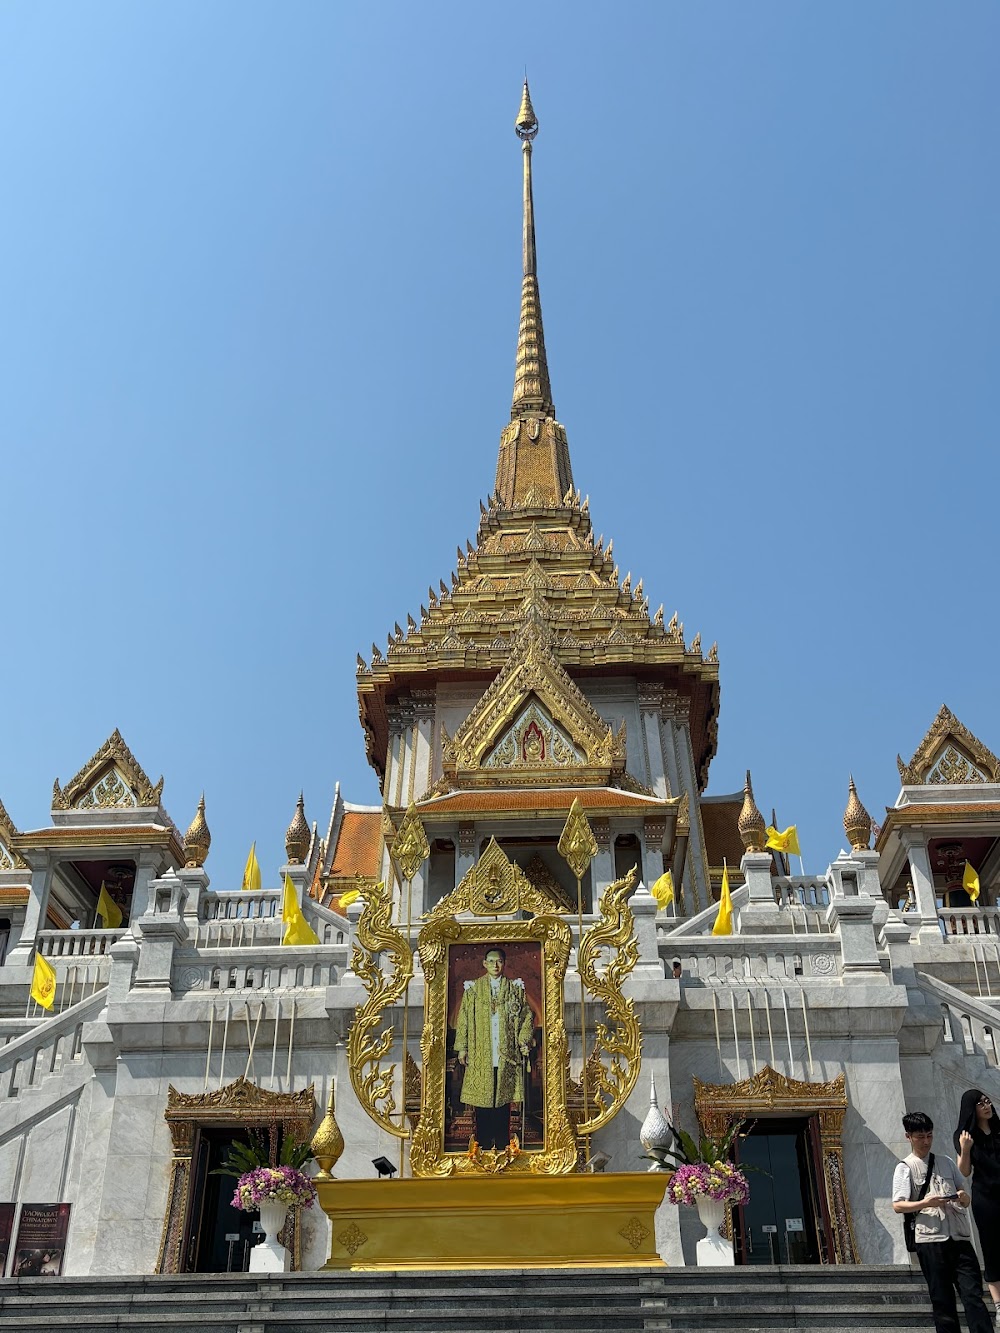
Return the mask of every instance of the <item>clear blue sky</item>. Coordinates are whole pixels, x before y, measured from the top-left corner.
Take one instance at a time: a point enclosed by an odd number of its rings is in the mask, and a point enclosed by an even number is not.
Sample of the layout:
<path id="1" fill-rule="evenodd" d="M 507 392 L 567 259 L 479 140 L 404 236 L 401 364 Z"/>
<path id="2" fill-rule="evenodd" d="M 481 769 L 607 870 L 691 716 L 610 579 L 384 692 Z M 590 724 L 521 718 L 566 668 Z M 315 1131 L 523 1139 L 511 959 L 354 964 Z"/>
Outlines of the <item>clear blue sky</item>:
<path id="1" fill-rule="evenodd" d="M 998 750 L 997 491 L 1000 10 L 992 0 L 585 4 L 240 3 L 10 0 L 0 7 L 0 399 L 4 564 L 0 796 L 21 828 L 47 823 L 52 778 L 68 779 L 116 725 L 153 778 L 166 774 L 165 804 L 183 830 L 204 786 L 214 842 L 208 866 L 217 887 L 236 886 L 251 838 L 273 883 L 299 787 L 310 817 L 325 821 L 337 778 L 349 800 L 378 801 L 357 721 L 354 664 L 449 573 L 493 483 L 498 435 L 508 415 L 520 284 L 520 155 L 512 128 L 526 64 L 541 128 L 534 159 L 541 287 L 556 410 L 569 431 L 575 478 L 622 567 L 721 654 L 722 714 L 709 792 L 733 791 L 751 765 L 761 807 L 799 825 L 808 870 L 821 870 L 838 851 L 849 770 L 873 813 L 896 799 L 896 750 L 908 758 L 943 701 Z"/>

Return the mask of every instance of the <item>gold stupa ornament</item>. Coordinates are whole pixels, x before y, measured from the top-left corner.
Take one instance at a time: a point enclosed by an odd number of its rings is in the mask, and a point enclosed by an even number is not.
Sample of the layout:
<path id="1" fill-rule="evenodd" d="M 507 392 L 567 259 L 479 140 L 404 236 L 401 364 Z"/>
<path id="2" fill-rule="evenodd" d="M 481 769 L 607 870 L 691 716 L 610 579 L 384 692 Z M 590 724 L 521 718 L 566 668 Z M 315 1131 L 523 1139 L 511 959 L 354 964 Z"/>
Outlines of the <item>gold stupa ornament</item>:
<path id="1" fill-rule="evenodd" d="M 430 849 L 426 833 L 414 806 L 411 804 L 400 826 L 391 848 L 391 857 L 404 881 L 412 881 L 420 867 L 430 854 Z"/>
<path id="2" fill-rule="evenodd" d="M 294 815 L 285 835 L 285 847 L 289 864 L 302 864 L 307 856 L 311 840 L 311 835 L 304 811 L 304 795 L 300 792 Z"/>
<path id="3" fill-rule="evenodd" d="M 316 1131 L 310 1145 L 314 1157 L 320 1168 L 316 1180 L 332 1180 L 332 1168 L 343 1154 L 345 1143 L 343 1136 L 335 1117 L 335 1083 L 331 1082 L 329 1101 L 327 1111 Z"/>
<path id="4" fill-rule="evenodd" d="M 858 796 L 852 775 L 849 781 L 849 797 L 843 818 L 843 825 L 851 846 L 852 850 L 868 850 L 871 834 L 872 822 L 870 816 Z"/>
<path id="5" fill-rule="evenodd" d="M 750 852 L 762 852 L 765 846 L 766 834 L 765 820 L 755 802 L 752 786 L 750 769 L 746 773 L 743 804 L 738 821 L 739 834 L 746 850 Z"/>
<path id="6" fill-rule="evenodd" d="M 187 868 L 201 868 L 206 860 L 211 844 L 211 835 L 205 817 L 205 797 L 203 793 L 198 804 L 195 816 L 185 835 L 184 842 L 185 864 Z"/>

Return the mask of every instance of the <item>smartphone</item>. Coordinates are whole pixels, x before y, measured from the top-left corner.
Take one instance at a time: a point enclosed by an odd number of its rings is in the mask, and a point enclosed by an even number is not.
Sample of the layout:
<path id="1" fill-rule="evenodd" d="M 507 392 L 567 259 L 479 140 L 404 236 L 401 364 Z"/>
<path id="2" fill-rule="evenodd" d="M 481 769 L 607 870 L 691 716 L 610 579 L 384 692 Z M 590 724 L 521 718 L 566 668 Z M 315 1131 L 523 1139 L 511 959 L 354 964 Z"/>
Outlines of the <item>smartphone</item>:
<path id="1" fill-rule="evenodd" d="M 956 1201 L 959 1197 L 957 1193 L 951 1193 L 953 1194 L 941 1195 L 941 1202 L 947 1202 Z"/>

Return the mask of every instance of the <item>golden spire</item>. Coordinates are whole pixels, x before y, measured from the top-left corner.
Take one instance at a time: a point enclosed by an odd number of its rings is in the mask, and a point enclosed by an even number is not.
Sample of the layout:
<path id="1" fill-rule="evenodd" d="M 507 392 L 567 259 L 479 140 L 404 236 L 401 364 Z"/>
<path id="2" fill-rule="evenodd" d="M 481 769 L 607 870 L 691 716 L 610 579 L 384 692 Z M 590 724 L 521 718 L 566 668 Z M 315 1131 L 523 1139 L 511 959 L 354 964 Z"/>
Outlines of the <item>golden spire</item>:
<path id="1" fill-rule="evenodd" d="M 289 864 L 302 864 L 308 852 L 311 839 L 310 830 L 304 814 L 304 795 L 300 793 L 293 818 L 286 832 L 285 839 L 286 853 Z"/>
<path id="2" fill-rule="evenodd" d="M 844 828 L 853 850 L 868 850 L 872 825 L 871 818 L 858 797 L 852 775 L 849 781 L 849 797 L 843 818 Z"/>
<path id="3" fill-rule="evenodd" d="M 201 868 L 206 860 L 211 842 L 211 835 L 205 817 L 205 798 L 203 792 L 195 815 L 185 835 L 184 842 L 185 864 L 187 868 Z"/>
<path id="4" fill-rule="evenodd" d="M 744 801 L 738 820 L 738 830 L 747 852 L 762 852 L 764 848 L 766 829 L 765 821 L 755 802 L 752 786 L 750 770 L 747 769 L 744 792 Z"/>
<path id="5" fill-rule="evenodd" d="M 523 278 L 521 308 L 511 417 L 516 418 L 526 413 L 543 417 L 554 417 L 554 413 L 545 348 L 537 274 L 536 250 L 531 167 L 532 143 L 538 132 L 538 122 L 532 106 L 527 80 L 525 80 L 521 104 L 515 124 L 515 131 L 523 146 Z"/>

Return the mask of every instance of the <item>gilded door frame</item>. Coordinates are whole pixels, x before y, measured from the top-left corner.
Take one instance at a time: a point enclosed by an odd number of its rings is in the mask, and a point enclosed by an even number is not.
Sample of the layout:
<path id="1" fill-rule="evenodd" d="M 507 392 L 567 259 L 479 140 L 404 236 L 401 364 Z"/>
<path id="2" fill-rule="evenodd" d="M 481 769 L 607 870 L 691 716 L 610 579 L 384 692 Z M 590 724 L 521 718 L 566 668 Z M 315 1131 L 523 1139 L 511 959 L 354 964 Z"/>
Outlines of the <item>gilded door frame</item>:
<path id="1" fill-rule="evenodd" d="M 695 1109 L 703 1133 L 719 1138 L 734 1119 L 768 1115 L 816 1117 L 819 1125 L 821 1149 L 823 1201 L 831 1221 L 834 1259 L 837 1264 L 855 1264 L 859 1262 L 844 1168 L 842 1140 L 843 1123 L 848 1104 L 845 1075 L 841 1074 L 829 1082 L 811 1083 L 788 1078 L 768 1065 L 749 1078 L 733 1084 L 712 1085 L 693 1077 Z"/>
<path id="2" fill-rule="evenodd" d="M 224 1087 L 198 1094 L 184 1094 L 169 1085 L 167 1105 L 164 1116 L 170 1130 L 173 1145 L 167 1203 L 155 1273 L 178 1273 L 184 1271 L 182 1250 L 189 1224 L 192 1204 L 193 1174 L 192 1166 L 200 1130 L 204 1128 L 243 1129 L 265 1129 L 276 1121 L 302 1141 L 311 1136 L 317 1110 L 314 1087 L 291 1093 L 275 1093 L 241 1077 Z M 299 1210 L 293 1208 L 279 1238 L 290 1251 L 292 1270 L 300 1268 L 300 1239 Z"/>

